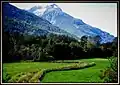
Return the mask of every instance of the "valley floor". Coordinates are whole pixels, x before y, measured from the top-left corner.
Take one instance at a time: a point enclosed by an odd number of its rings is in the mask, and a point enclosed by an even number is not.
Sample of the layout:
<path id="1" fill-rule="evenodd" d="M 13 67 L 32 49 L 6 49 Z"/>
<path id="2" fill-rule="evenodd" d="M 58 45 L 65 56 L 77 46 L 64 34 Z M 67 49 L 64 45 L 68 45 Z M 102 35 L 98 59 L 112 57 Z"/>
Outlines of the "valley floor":
<path id="1" fill-rule="evenodd" d="M 100 70 L 102 70 L 106 68 L 108 65 L 109 67 L 109 61 L 107 59 L 103 59 L 96 58 L 92 59 L 88 59 L 74 60 L 75 61 L 90 62 L 88 63 L 93 62 L 97 63 L 96 64 L 96 65 L 91 67 L 77 70 L 61 71 L 55 71 L 47 73 L 45 75 L 41 82 L 43 83 L 48 82 L 75 82 L 73 83 L 78 82 L 101 82 L 103 81 L 99 78 L 100 72 Z M 38 81 L 34 79 L 39 78 L 40 73 L 41 73 L 40 71 L 44 69 L 56 68 L 68 66 L 66 65 L 72 65 L 76 63 L 59 63 L 51 62 L 53 63 L 49 62 L 21 62 L 17 63 L 3 63 L 3 82 L 16 82 L 16 81 L 20 82 L 24 82 L 26 83 L 31 80 L 32 82 L 33 80 Z M 65 60 L 68 61 L 70 60 Z M 71 59 L 70 61 L 72 61 Z"/>

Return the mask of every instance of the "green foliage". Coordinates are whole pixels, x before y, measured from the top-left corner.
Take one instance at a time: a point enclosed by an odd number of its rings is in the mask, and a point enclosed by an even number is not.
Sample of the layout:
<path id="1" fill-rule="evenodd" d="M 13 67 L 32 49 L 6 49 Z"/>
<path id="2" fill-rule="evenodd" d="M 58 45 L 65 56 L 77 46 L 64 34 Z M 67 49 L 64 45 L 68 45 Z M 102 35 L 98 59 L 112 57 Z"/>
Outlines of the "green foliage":
<path id="1" fill-rule="evenodd" d="M 84 55 L 84 50 L 78 42 L 71 42 L 69 45 L 71 49 L 71 56 L 74 56 L 73 59 L 80 58 L 82 58 Z M 80 57 L 79 58 L 79 56 L 80 56 Z"/>
<path id="2" fill-rule="evenodd" d="M 118 38 L 116 37 L 113 41 L 112 45 L 113 55 L 113 56 L 118 57 Z"/>
<path id="3" fill-rule="evenodd" d="M 95 44 L 89 41 L 87 43 L 87 48 L 90 49 L 91 49 L 95 48 Z"/>
<path id="4" fill-rule="evenodd" d="M 8 49 L 8 55 L 5 56 L 9 56 L 11 57 L 10 61 L 13 60 L 13 61 L 20 60 L 28 60 L 39 61 L 43 61 L 47 60 L 46 61 L 50 59 L 50 60 L 57 59 L 64 59 L 64 57 L 69 58 L 69 57 L 71 53 L 71 49 L 70 51 L 69 43 L 72 41 L 70 40 L 75 41 L 75 40 L 67 36 L 59 35 L 54 35 L 42 36 L 38 37 L 29 35 L 24 35 L 24 36 L 20 34 L 19 34 L 15 33 L 17 34 L 12 34 L 8 35 L 9 37 L 7 42 L 5 41 L 7 43 L 9 44 Z M 62 51 L 59 51 L 60 50 Z"/>
<path id="5" fill-rule="evenodd" d="M 109 60 L 110 66 L 106 69 L 102 71 L 100 78 L 105 80 L 104 81 L 104 82 L 111 83 L 117 83 L 118 81 L 118 61 L 117 57 L 113 57 L 109 58 Z"/>
<path id="6" fill-rule="evenodd" d="M 90 41 L 95 47 L 99 47 L 101 41 L 101 37 L 98 35 L 96 36 L 92 36 L 94 37 L 89 36 L 88 41 Z"/>
<path id="7" fill-rule="evenodd" d="M 58 35 L 52 34 L 40 36 L 39 37 L 35 36 L 28 35 L 24 34 L 14 33 L 10 34 L 6 32 L 5 34 L 5 32 L 3 33 L 5 38 L 3 38 L 3 47 L 7 49 L 4 49 L 3 50 L 4 54 L 3 52 L 4 57 L 3 58 L 3 62 L 8 62 L 24 60 L 42 61 L 57 60 L 62 60 L 67 59 L 65 60 L 76 59 L 89 58 L 96 57 L 100 57 L 105 58 L 103 57 L 117 56 L 117 41 L 116 38 L 113 42 L 109 43 L 105 43 L 100 45 L 92 43 L 93 42 L 88 41 L 88 37 L 86 36 L 81 37 L 81 41 L 79 42 L 76 40 L 67 36 L 63 35 Z M 100 40 L 99 37 L 95 37 L 97 43 Z M 7 48 L 6 47 L 7 45 Z"/>
<path id="8" fill-rule="evenodd" d="M 85 52 L 87 49 L 87 44 L 88 38 L 87 40 L 88 37 L 86 36 L 82 36 L 81 38 L 81 42 L 80 43 L 84 50 Z"/>

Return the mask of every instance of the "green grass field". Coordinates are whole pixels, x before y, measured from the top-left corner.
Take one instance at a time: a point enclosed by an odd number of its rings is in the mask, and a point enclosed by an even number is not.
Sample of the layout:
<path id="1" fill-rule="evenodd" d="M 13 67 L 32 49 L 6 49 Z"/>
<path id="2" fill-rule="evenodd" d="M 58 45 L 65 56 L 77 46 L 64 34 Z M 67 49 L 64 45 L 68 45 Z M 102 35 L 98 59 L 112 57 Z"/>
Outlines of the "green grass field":
<path id="1" fill-rule="evenodd" d="M 74 60 L 76 61 L 91 62 L 95 62 L 96 64 L 96 66 L 91 67 L 83 69 L 78 70 L 62 71 L 56 71 L 48 73 L 47 73 L 41 82 L 101 82 L 103 81 L 99 79 L 99 75 L 100 71 L 101 70 L 107 67 L 109 64 L 107 59 L 84 59 L 80 60 Z M 3 82 L 14 82 L 19 81 L 26 82 L 26 83 L 33 78 L 37 76 L 39 77 L 40 71 L 44 69 L 52 68 L 61 67 L 69 65 L 73 65 L 75 63 L 57 63 L 41 62 L 22 62 L 18 63 L 4 63 L 3 66 Z"/>
<path id="2" fill-rule="evenodd" d="M 89 68 L 88 68 L 77 70 L 63 71 L 59 71 L 47 73 L 42 81 L 43 83 L 46 82 L 84 82 L 82 83 L 87 82 L 101 82 L 103 81 L 99 78 L 100 72 L 100 70 L 102 70 L 106 68 L 108 65 L 109 67 L 109 63 L 107 59 L 102 59 L 96 58 L 98 59 L 83 59 L 80 61 L 91 62 L 95 62 L 96 64 L 97 65 Z"/>
<path id="3" fill-rule="evenodd" d="M 43 69 L 52 68 L 54 68 L 69 65 L 66 63 L 56 63 L 42 62 L 23 62 L 19 63 L 4 63 L 3 66 L 3 81 L 4 79 L 7 83 L 9 81 L 7 80 L 13 79 L 11 80 L 15 79 L 19 79 L 20 76 L 21 78 L 21 76 L 26 74 L 29 73 L 34 73 L 34 74 Z M 70 64 L 72 64 L 71 62 Z"/>

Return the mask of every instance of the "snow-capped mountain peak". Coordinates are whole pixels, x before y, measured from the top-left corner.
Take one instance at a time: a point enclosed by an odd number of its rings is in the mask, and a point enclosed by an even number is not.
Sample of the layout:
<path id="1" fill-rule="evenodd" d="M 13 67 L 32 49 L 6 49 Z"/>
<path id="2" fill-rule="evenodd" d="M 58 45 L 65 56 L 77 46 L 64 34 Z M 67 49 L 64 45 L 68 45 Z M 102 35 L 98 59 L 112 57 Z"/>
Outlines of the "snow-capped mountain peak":
<path id="1" fill-rule="evenodd" d="M 106 32 L 99 29 L 100 28 L 93 27 L 88 24 L 85 23 L 80 19 L 75 18 L 68 14 L 62 11 L 63 10 L 56 5 L 57 4 L 51 4 L 53 5 L 48 5 L 44 8 L 47 8 L 43 11 L 40 9 L 33 12 L 32 13 L 36 14 L 34 15 L 38 15 L 38 16 L 43 18 L 44 19 L 45 19 L 51 23 L 55 26 L 56 26 L 62 29 L 63 30 L 67 31 L 69 33 L 73 34 L 78 37 L 80 38 L 85 35 L 88 36 L 100 36 L 102 40 L 101 43 L 111 42 L 114 38 L 114 36 L 109 34 L 109 33 Z M 42 15 L 41 13 L 42 11 Z"/>
<path id="2" fill-rule="evenodd" d="M 38 16 L 44 15 L 43 14 L 46 10 L 46 6 L 37 5 L 39 6 L 35 6 L 29 9 L 28 11 L 33 13 Z"/>
<path id="3" fill-rule="evenodd" d="M 58 13 L 62 11 L 62 10 L 59 6 L 55 4 L 50 4 L 52 5 L 41 5 L 35 6 L 29 9 L 28 11 L 33 13 L 38 16 L 42 16 L 45 12 L 46 13 L 53 11 L 59 12 Z"/>
<path id="4" fill-rule="evenodd" d="M 59 8 L 58 5 L 54 4 L 50 4 L 52 5 L 47 5 L 48 8 Z"/>

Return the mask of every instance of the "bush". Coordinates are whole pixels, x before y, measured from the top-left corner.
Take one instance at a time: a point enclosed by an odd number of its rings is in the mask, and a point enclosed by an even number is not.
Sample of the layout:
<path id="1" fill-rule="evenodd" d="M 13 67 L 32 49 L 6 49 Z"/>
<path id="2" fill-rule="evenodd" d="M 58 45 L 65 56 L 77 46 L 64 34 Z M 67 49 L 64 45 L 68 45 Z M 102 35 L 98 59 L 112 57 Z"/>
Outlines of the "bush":
<path id="1" fill-rule="evenodd" d="M 110 61 L 110 66 L 106 69 L 102 71 L 100 72 L 102 72 L 100 76 L 101 80 L 102 78 L 104 82 L 111 83 L 117 83 L 118 81 L 118 59 L 116 57 L 112 57 L 108 60 Z"/>

